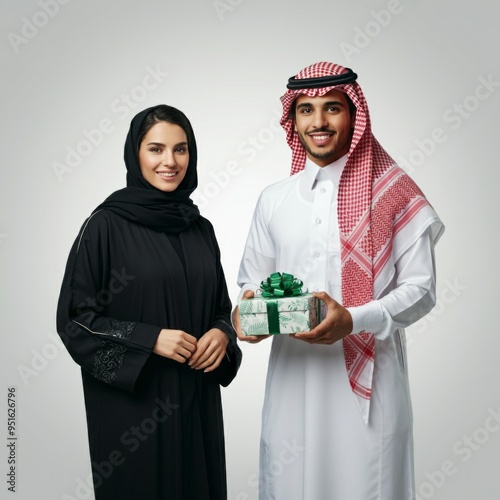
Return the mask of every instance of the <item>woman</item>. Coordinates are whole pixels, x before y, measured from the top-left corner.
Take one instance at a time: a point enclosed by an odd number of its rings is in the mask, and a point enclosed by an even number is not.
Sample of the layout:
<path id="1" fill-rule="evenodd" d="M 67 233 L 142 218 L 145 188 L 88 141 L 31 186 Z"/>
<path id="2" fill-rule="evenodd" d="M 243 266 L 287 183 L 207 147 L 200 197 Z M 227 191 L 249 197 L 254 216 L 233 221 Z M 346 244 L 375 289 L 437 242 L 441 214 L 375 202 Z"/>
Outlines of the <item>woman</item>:
<path id="1" fill-rule="evenodd" d="M 242 356 L 230 320 L 231 307 L 214 232 L 211 223 L 202 217 L 190 197 L 197 185 L 197 148 L 191 124 L 183 113 L 170 106 L 160 105 L 144 110 L 133 118 L 125 145 L 125 162 L 127 170 L 127 187 L 111 194 L 85 222 L 70 252 L 58 305 L 57 329 L 73 359 L 81 366 L 96 500 L 226 499 L 225 457 L 220 385 L 228 385 L 236 374 Z"/>

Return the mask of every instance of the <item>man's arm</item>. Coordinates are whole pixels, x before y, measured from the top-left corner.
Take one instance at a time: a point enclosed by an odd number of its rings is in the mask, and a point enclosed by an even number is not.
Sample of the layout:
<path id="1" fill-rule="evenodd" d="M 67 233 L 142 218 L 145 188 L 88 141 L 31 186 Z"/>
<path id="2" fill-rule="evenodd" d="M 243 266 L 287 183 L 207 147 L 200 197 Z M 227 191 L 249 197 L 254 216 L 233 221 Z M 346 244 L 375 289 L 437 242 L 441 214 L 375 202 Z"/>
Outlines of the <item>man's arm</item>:
<path id="1" fill-rule="evenodd" d="M 257 203 L 241 261 L 237 281 L 241 289 L 237 300 L 252 298 L 263 280 L 272 273 L 276 271 L 275 252 L 273 242 L 268 230 L 269 216 L 264 213 L 262 193 Z M 251 343 L 257 343 L 269 337 L 269 335 L 255 336 L 247 336 L 242 333 L 239 318 L 239 309 L 237 304 L 232 314 L 233 326 L 237 333 L 239 340 Z"/>
<path id="2" fill-rule="evenodd" d="M 389 287 L 395 287 L 386 293 L 382 292 L 382 297 L 360 306 L 345 308 L 324 292 L 316 295 L 326 304 L 326 315 L 323 321 L 313 330 L 296 334 L 295 338 L 314 343 L 331 344 L 351 333 L 355 334 L 364 332 L 373 333 L 377 339 L 382 340 L 386 338 L 398 328 L 405 328 L 420 319 L 432 309 L 436 302 L 434 244 L 432 240 L 430 228 L 398 259 L 395 265 L 396 269 L 393 281 Z"/>

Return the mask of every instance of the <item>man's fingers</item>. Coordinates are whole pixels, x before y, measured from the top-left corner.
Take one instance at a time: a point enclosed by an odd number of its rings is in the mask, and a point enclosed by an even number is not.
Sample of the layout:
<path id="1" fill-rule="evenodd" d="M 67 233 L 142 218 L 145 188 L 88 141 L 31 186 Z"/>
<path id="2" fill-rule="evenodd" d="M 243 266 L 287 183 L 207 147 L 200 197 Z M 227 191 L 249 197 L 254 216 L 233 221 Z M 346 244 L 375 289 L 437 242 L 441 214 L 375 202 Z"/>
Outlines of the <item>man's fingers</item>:
<path id="1" fill-rule="evenodd" d="M 248 336 L 243 334 L 241 330 L 239 314 L 239 308 L 237 305 L 233 311 L 233 325 L 235 329 L 237 334 L 238 340 L 250 343 L 257 343 L 264 339 L 259 336 Z M 243 293 L 242 298 L 243 300 L 247 300 L 254 297 L 254 290 L 247 290 Z"/>
<path id="2" fill-rule="evenodd" d="M 320 291 L 322 292 L 312 292 L 313 295 L 323 302 L 324 302 L 327 307 L 330 306 L 334 305 L 336 301 L 329 295 L 324 291 Z"/>
<path id="3" fill-rule="evenodd" d="M 236 306 L 232 314 L 232 322 L 234 327 L 237 332 L 240 330 L 239 308 L 240 307 Z"/>
<path id="4" fill-rule="evenodd" d="M 270 335 L 261 335 L 257 336 L 251 336 L 246 338 L 253 339 L 248 341 L 251 343 L 258 343 L 270 337 Z"/>
<path id="5" fill-rule="evenodd" d="M 322 340 L 328 336 L 328 330 L 325 328 L 321 328 L 321 324 L 312 330 L 307 332 L 299 332 L 293 335 L 296 339 L 305 341 L 311 343 L 326 343 Z"/>
<path id="6" fill-rule="evenodd" d="M 250 290 L 246 290 L 243 294 L 242 299 L 249 299 L 254 297 L 254 291 Z"/>
<path id="7" fill-rule="evenodd" d="M 252 343 L 258 342 L 259 341 L 263 339 L 261 338 L 266 336 L 249 336 L 242 334 L 237 334 L 239 340 L 242 341 Z"/>
<path id="8" fill-rule="evenodd" d="M 294 336 L 300 339 L 304 339 L 315 338 L 319 337 L 324 333 L 327 331 L 321 327 L 321 322 L 320 324 L 316 326 L 316 327 L 309 331 L 295 333 Z"/>

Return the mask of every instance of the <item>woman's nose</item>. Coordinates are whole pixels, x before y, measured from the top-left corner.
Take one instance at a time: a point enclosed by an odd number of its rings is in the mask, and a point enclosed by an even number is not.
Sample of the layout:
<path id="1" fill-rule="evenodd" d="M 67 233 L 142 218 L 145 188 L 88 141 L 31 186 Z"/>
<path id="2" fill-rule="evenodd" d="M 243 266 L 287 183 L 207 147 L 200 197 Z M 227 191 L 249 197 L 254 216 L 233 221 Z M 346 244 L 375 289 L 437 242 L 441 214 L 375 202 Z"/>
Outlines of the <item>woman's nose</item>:
<path id="1" fill-rule="evenodd" d="M 165 150 L 163 155 L 162 158 L 162 165 L 167 166 L 175 166 L 176 162 L 175 163 L 175 158 L 172 151 L 166 150 Z"/>

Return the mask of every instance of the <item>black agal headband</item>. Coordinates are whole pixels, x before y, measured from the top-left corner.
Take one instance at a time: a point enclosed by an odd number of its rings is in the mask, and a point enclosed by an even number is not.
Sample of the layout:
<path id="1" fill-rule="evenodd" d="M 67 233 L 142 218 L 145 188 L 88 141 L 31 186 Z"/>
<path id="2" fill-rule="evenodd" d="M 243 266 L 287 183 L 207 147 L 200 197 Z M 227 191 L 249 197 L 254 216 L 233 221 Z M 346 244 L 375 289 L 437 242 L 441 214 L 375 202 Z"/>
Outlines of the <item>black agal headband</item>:
<path id="1" fill-rule="evenodd" d="M 350 68 L 346 68 L 347 72 L 341 74 L 324 76 L 320 77 L 312 78 L 298 79 L 294 76 L 288 79 L 287 89 L 293 90 L 311 88 L 319 88 L 344 84 L 356 82 L 357 74 L 353 72 Z"/>

